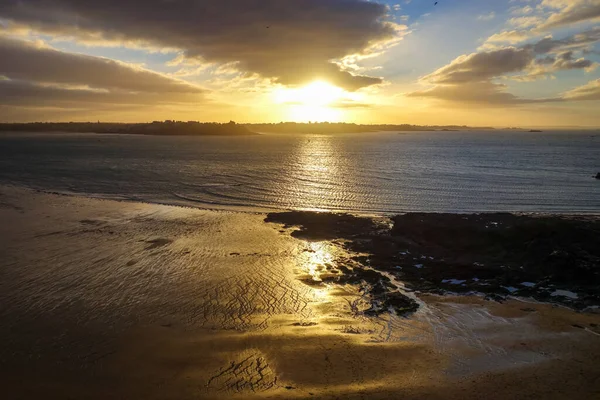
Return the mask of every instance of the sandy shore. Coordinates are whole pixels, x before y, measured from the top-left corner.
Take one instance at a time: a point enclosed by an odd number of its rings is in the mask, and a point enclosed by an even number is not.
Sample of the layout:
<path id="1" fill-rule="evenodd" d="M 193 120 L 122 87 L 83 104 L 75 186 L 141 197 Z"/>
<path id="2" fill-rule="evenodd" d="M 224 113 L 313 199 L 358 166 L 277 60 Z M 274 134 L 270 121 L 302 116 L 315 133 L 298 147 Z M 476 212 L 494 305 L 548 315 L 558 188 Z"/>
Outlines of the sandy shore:
<path id="1" fill-rule="evenodd" d="M 264 222 L 265 215 L 197 210 L 175 207 L 51 195 L 13 187 L 0 187 L 0 382 L 3 399 L 144 399 L 253 398 L 446 399 L 595 398 L 600 396 L 600 364 L 600 315 L 545 304 L 527 303 L 514 299 L 502 304 L 477 298 L 424 295 L 415 298 L 422 306 L 407 319 L 386 313 L 372 318 L 361 313 L 370 305 L 355 285 L 308 285 L 304 279 L 335 258 L 339 248 L 327 242 L 307 242 L 290 236 L 286 230 Z"/>

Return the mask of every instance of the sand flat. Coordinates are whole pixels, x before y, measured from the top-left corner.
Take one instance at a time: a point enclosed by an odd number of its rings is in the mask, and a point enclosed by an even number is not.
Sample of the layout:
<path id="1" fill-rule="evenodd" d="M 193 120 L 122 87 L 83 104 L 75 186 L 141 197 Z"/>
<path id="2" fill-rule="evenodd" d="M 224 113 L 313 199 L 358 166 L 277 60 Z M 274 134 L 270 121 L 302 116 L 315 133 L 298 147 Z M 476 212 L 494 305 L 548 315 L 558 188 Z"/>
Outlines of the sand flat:
<path id="1" fill-rule="evenodd" d="M 501 305 L 477 297 L 419 296 L 422 307 L 408 319 L 388 314 L 368 318 L 360 313 L 368 306 L 356 287 L 313 284 L 306 280 L 331 259 L 335 248 L 324 242 L 304 242 L 263 222 L 263 214 L 225 212 L 57 195 L 4 186 L 0 188 L 0 343 L 0 382 L 7 398 L 166 399 L 229 398 L 462 398 L 594 398 L 600 394 L 600 368 L 595 361 L 600 355 L 599 314 L 575 312 L 566 308 L 512 300 Z"/>

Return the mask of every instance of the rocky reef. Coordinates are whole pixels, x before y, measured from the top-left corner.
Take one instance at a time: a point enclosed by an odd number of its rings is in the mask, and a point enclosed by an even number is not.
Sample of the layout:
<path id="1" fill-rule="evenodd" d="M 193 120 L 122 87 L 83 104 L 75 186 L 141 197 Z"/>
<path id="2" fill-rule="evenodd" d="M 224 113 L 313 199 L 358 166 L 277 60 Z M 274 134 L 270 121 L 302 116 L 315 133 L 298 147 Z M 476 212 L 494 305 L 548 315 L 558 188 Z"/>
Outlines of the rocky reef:
<path id="1" fill-rule="evenodd" d="M 501 301 L 509 295 L 556 303 L 580 310 L 600 307 L 600 220 L 596 217 L 516 215 L 505 213 L 475 214 L 450 214 L 412 213 L 394 216 L 390 219 L 374 219 L 346 214 L 304 212 L 269 213 L 265 221 L 296 228 L 291 234 L 295 237 L 306 240 L 328 240 L 345 249 L 350 255 L 348 259 L 336 260 L 335 273 L 329 276 L 323 281 L 344 284 L 361 284 L 373 299 L 373 313 L 384 311 L 391 307 L 400 313 L 415 311 L 419 306 L 414 300 L 398 291 L 389 276 L 404 283 L 406 290 L 425 293 L 446 294 L 481 294 L 492 300 Z"/>

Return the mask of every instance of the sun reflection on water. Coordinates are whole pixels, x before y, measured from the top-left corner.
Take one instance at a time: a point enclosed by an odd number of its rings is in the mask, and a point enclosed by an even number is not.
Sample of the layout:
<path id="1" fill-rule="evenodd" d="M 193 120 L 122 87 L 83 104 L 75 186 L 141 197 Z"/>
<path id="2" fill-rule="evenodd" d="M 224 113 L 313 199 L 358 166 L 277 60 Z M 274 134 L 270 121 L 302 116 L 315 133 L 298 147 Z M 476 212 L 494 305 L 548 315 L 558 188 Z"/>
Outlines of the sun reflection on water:
<path id="1" fill-rule="evenodd" d="M 341 174 L 340 158 L 336 151 L 331 137 L 324 135 L 310 135 L 301 141 L 295 153 L 287 193 L 290 193 L 291 206 L 297 209 L 319 211 L 327 211 L 332 209 L 327 206 L 336 201 L 332 197 L 339 195 L 339 189 L 344 183 L 344 179 Z"/>

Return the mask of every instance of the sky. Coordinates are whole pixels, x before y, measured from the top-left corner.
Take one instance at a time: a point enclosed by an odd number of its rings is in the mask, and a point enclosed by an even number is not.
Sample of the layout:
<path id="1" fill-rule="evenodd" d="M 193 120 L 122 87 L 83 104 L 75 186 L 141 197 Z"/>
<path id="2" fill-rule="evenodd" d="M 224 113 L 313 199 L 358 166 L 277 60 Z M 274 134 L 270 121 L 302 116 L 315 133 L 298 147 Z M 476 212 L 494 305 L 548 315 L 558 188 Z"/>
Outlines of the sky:
<path id="1" fill-rule="evenodd" d="M 170 119 L 225 122 L 338 121 L 361 123 L 404 123 L 425 125 L 530 126 L 600 126 L 600 0 L 437 0 L 371 0 L 11 0 L 0 1 L 0 122 L 56 121 L 90 121 L 135 122 Z"/>

